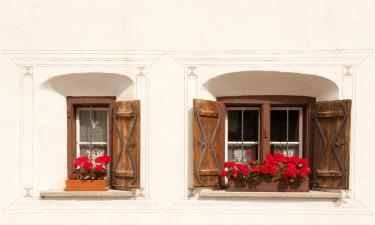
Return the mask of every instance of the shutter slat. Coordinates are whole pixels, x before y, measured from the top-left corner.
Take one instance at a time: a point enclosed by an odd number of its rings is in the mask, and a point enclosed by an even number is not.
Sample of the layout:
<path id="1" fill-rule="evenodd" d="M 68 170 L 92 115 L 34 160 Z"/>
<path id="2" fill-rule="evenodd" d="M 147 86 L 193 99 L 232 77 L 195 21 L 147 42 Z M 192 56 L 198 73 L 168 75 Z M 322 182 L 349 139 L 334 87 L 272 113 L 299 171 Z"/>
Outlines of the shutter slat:
<path id="1" fill-rule="evenodd" d="M 349 189 L 349 179 L 350 127 L 351 100 L 338 100 L 336 101 L 317 102 L 314 109 L 313 118 L 314 129 L 313 136 L 313 187 L 321 188 L 344 189 Z"/>
<path id="2" fill-rule="evenodd" d="M 343 173 L 340 171 L 327 171 L 317 170 L 316 172 L 318 177 L 339 177 L 343 176 Z"/>
<path id="3" fill-rule="evenodd" d="M 217 170 L 199 170 L 199 174 L 202 176 L 216 176 L 220 175 L 220 172 Z"/>
<path id="4" fill-rule="evenodd" d="M 213 111 L 201 110 L 199 112 L 199 116 L 207 117 L 211 117 L 218 118 L 218 112 Z"/>
<path id="5" fill-rule="evenodd" d="M 340 111 L 329 111 L 327 112 L 320 112 L 318 113 L 318 117 L 323 118 L 341 117 L 344 117 L 345 113 L 344 115 L 344 112 Z"/>
<path id="6" fill-rule="evenodd" d="M 116 106 L 113 118 L 114 122 L 113 137 L 113 149 L 112 180 L 114 189 L 122 190 L 130 188 L 136 188 L 140 186 L 140 100 L 134 100 L 132 101 L 126 101 L 116 102 Z"/>
<path id="7" fill-rule="evenodd" d="M 200 187 L 200 186 L 211 187 L 219 185 L 219 177 L 224 161 L 224 128 L 225 115 L 224 104 L 220 102 L 195 99 L 193 101 L 193 139 L 194 169 L 193 173 L 194 175 L 193 186 Z"/>
<path id="8" fill-rule="evenodd" d="M 115 173 L 116 178 L 117 176 L 120 177 L 133 177 L 135 176 L 135 172 L 133 171 L 125 171 L 117 170 Z"/>

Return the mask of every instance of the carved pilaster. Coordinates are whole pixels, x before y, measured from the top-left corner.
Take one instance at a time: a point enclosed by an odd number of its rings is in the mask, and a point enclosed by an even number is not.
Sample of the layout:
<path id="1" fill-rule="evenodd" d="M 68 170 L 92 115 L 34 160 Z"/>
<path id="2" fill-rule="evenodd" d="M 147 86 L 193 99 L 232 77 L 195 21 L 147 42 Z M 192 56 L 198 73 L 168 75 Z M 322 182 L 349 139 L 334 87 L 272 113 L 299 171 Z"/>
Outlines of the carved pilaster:
<path id="1" fill-rule="evenodd" d="M 190 65 L 190 66 L 185 67 L 185 108 L 185 113 L 188 113 L 184 118 L 188 118 L 185 124 L 185 131 L 187 135 L 187 138 L 185 142 L 185 148 L 188 149 L 185 153 L 185 180 L 186 178 L 185 185 L 185 197 L 191 198 L 195 195 L 196 191 L 192 186 L 193 174 L 192 175 L 193 167 L 192 163 L 193 157 L 192 149 L 193 147 L 192 142 L 193 137 L 192 136 L 192 132 L 189 133 L 192 122 L 193 116 L 192 118 L 193 98 L 197 98 L 198 84 L 197 85 L 198 77 L 198 70 L 197 66 Z"/>
<path id="2" fill-rule="evenodd" d="M 355 134 L 356 128 L 355 130 L 356 124 L 356 92 L 355 94 L 356 86 L 356 78 L 355 74 L 356 70 L 356 65 L 344 65 L 342 73 L 342 99 L 351 99 L 352 101 L 351 123 L 350 152 L 350 165 L 349 178 L 350 176 L 349 191 L 343 191 L 343 198 L 354 198 L 355 188 L 355 150 L 356 135 Z"/>
<path id="3" fill-rule="evenodd" d="M 141 67 L 136 67 L 136 98 L 140 100 L 141 108 L 141 130 L 143 134 L 141 134 L 141 175 L 140 188 L 135 192 L 136 197 L 147 197 L 148 195 L 148 166 L 149 165 L 148 160 L 148 139 L 147 141 L 148 134 L 145 132 L 148 132 L 148 118 L 147 114 L 148 110 L 148 84 L 147 67 L 143 66 L 139 66 Z"/>
<path id="4" fill-rule="evenodd" d="M 343 66 L 342 79 L 342 98 L 345 99 L 352 99 L 354 94 L 354 92 L 353 94 L 354 86 L 355 66 L 353 65 L 345 65 L 347 66 Z"/>
<path id="5" fill-rule="evenodd" d="M 34 197 L 33 159 L 33 95 L 33 67 L 29 66 L 21 66 L 21 79 L 22 83 L 21 96 L 21 145 L 21 162 L 22 184 L 21 183 L 22 191 L 22 197 Z"/>

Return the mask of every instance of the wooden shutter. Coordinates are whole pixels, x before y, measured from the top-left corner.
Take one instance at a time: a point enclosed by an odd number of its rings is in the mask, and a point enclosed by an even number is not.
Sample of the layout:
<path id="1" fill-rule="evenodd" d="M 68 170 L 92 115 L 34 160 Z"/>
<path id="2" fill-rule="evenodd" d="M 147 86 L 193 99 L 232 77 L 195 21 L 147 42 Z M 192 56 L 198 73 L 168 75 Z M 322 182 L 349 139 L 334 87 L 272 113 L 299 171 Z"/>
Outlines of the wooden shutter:
<path id="1" fill-rule="evenodd" d="M 220 102 L 195 99 L 193 101 L 193 138 L 194 170 L 194 177 L 193 184 L 195 187 L 202 186 L 218 186 L 219 184 L 220 173 L 222 169 L 224 161 L 224 139 L 225 125 L 224 127 L 225 115 L 224 104 Z"/>
<path id="2" fill-rule="evenodd" d="M 123 101 L 117 102 L 113 114 L 114 125 L 113 132 L 113 139 L 112 184 L 114 189 L 123 190 L 129 188 L 136 188 L 140 186 L 140 100 L 135 100 L 133 101 Z"/>
<path id="3" fill-rule="evenodd" d="M 338 101 L 316 102 L 313 114 L 313 120 L 314 130 L 313 134 L 314 138 L 313 145 L 313 186 L 320 188 L 345 189 L 349 189 L 349 164 L 350 142 L 350 130 L 351 100 L 336 100 Z"/>

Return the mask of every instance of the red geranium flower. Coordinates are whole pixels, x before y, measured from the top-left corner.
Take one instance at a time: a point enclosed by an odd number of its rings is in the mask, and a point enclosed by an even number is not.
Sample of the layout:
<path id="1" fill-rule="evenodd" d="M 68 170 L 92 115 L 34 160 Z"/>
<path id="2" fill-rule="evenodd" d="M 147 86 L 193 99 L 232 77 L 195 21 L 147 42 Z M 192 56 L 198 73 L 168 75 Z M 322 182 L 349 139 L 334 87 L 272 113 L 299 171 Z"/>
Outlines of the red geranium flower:
<path id="1" fill-rule="evenodd" d="M 263 174 L 267 174 L 268 170 L 267 166 L 266 165 L 262 165 L 260 168 L 260 172 Z"/>
<path id="2" fill-rule="evenodd" d="M 274 160 L 276 163 L 283 162 L 284 162 L 285 158 L 284 160 L 285 156 L 281 153 L 275 153 L 274 156 Z"/>
<path id="3" fill-rule="evenodd" d="M 100 172 L 104 171 L 106 169 L 102 166 L 104 165 L 98 164 L 96 164 L 95 169 Z"/>
<path id="4" fill-rule="evenodd" d="M 83 168 L 86 170 L 91 170 L 93 166 L 92 162 L 84 162 L 83 164 Z"/>
<path id="5" fill-rule="evenodd" d="M 104 155 L 96 157 L 95 162 L 98 163 L 106 165 L 109 164 L 109 163 L 111 159 L 108 155 Z"/>
<path id="6" fill-rule="evenodd" d="M 220 172 L 222 173 L 220 174 L 222 178 L 223 177 L 224 177 L 228 175 L 228 172 L 224 170 Z"/>
<path id="7" fill-rule="evenodd" d="M 260 167 L 258 166 L 254 166 L 253 168 L 253 172 L 260 172 Z"/>
<path id="8" fill-rule="evenodd" d="M 76 169 L 84 163 L 89 161 L 89 158 L 86 156 L 82 156 L 77 158 L 76 159 L 73 165 Z"/>
<path id="9" fill-rule="evenodd" d="M 274 158 L 272 154 L 268 153 L 267 155 L 266 153 L 266 160 L 270 162 L 274 162 Z"/>
<path id="10" fill-rule="evenodd" d="M 240 173 L 245 176 L 247 176 L 250 172 L 250 170 L 246 164 L 244 167 L 243 165 L 240 169 Z"/>

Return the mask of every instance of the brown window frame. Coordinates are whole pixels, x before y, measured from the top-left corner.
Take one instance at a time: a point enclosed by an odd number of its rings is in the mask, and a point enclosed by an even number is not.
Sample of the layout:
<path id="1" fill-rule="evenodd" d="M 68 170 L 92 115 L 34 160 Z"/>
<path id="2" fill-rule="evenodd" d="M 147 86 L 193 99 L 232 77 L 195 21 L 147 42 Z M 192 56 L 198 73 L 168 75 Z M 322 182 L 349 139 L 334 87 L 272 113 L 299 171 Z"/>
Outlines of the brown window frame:
<path id="1" fill-rule="evenodd" d="M 110 137 L 108 141 L 108 148 L 111 155 L 112 149 L 112 145 L 113 141 L 111 137 L 112 137 L 113 124 L 112 120 L 113 110 L 115 106 L 116 98 L 115 96 L 97 96 L 93 97 L 89 96 L 75 97 L 69 96 L 66 98 L 67 104 L 67 178 L 69 178 L 69 174 L 73 173 L 73 166 L 74 160 L 76 156 L 76 122 L 75 124 L 76 116 L 76 108 L 79 107 L 91 106 L 96 107 L 108 107 L 109 117 L 109 127 L 108 131 Z"/>
<path id="2" fill-rule="evenodd" d="M 224 103 L 225 107 L 236 107 L 240 106 L 253 107 L 260 107 L 260 149 L 259 160 L 262 161 L 264 160 L 266 154 L 270 153 L 270 117 L 271 107 L 286 107 L 284 106 L 303 107 L 303 137 L 302 150 L 304 158 L 308 158 L 311 164 L 312 162 L 312 151 L 309 150 L 312 148 L 312 131 L 311 112 L 316 100 L 314 97 L 300 96 L 269 95 L 268 95 L 262 96 L 234 96 L 218 97 L 217 101 Z"/>

